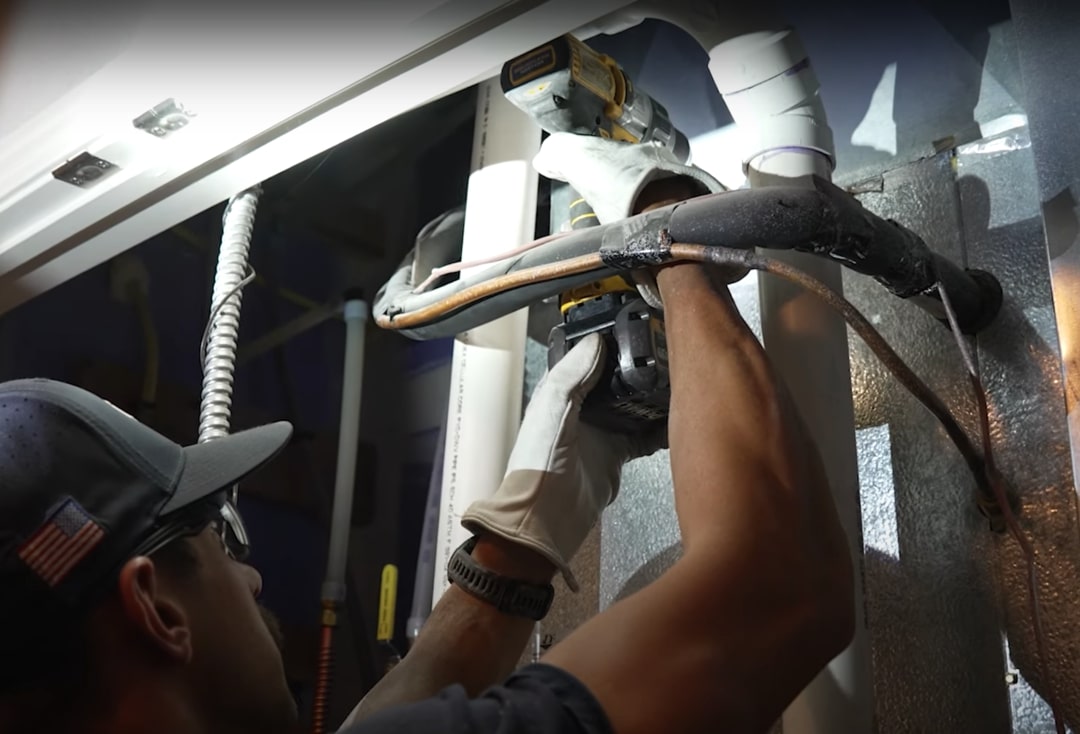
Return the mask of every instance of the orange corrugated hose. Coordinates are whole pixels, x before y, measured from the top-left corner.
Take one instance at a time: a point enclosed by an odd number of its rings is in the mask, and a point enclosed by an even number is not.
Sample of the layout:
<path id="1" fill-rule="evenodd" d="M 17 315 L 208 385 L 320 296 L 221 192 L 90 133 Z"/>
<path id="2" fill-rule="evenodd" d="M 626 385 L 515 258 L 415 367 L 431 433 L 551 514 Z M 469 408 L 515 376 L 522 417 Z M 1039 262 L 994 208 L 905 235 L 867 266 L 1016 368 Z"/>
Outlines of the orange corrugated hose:
<path id="1" fill-rule="evenodd" d="M 312 734 L 324 734 L 326 716 L 331 686 L 333 663 L 332 645 L 334 628 L 336 624 L 336 615 L 335 606 L 332 601 L 323 601 L 323 608 L 321 632 L 312 717 Z"/>

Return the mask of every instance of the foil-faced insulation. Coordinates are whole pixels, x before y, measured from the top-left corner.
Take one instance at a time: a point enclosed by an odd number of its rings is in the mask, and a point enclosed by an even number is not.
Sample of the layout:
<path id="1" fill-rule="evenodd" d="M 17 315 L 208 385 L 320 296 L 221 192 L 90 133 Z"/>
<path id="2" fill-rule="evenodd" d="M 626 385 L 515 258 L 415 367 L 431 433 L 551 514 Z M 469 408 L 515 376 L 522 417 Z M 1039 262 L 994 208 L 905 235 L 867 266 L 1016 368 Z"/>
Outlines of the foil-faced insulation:
<path id="1" fill-rule="evenodd" d="M 987 523 L 975 507 L 975 484 L 961 458 L 935 421 L 892 377 L 856 337 L 850 343 L 863 512 L 865 601 L 872 652 L 875 704 L 879 732 L 977 731 L 1009 732 L 993 547 Z M 977 434 L 972 393 L 951 333 L 904 301 L 885 297 L 877 285 L 859 276 L 845 273 L 845 294 L 868 316 L 901 356 L 941 396 L 971 436 Z M 921 235 L 932 249 L 959 263 L 966 263 L 959 196 L 949 154 L 945 154 L 884 174 L 879 192 L 861 195 L 862 202 L 880 215 L 895 218 Z"/>
<path id="2" fill-rule="evenodd" d="M 1002 472 L 1010 479 L 1018 497 L 1021 524 L 1030 537 L 1038 560 L 1042 614 L 1048 653 L 1046 682 L 1038 665 L 1026 591 L 1027 567 L 1016 543 L 1005 537 L 994 538 L 1000 568 L 1004 620 L 1012 660 L 1024 684 L 1011 690 L 1014 732 L 1038 732 L 1053 729 L 1046 706 L 1032 695 L 1031 688 L 1045 694 L 1051 685 L 1069 725 L 1080 728 L 1080 668 L 1076 664 L 1076 650 L 1080 643 L 1080 546 L 1060 350 L 1034 162 L 1026 129 L 958 149 L 955 162 L 970 266 L 993 270 L 1009 286 L 1002 314 L 978 339 L 979 369 L 989 394 L 993 434 Z"/>

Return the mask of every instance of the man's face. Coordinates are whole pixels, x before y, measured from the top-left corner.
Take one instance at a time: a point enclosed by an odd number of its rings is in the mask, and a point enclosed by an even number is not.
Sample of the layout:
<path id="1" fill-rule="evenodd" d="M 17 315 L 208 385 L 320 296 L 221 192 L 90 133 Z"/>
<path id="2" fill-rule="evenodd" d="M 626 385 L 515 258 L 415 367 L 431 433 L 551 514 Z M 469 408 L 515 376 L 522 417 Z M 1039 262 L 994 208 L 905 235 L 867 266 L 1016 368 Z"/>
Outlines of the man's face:
<path id="1" fill-rule="evenodd" d="M 261 733 L 292 731 L 298 716 L 296 706 L 286 683 L 280 649 L 281 639 L 276 620 L 256 602 L 261 586 L 261 578 L 256 570 L 229 557 L 217 532 L 210 527 L 190 541 L 199 563 L 191 576 L 168 581 L 182 600 L 192 634 L 193 657 L 190 668 L 191 682 L 207 712 L 223 730 L 235 732 L 257 731 Z"/>

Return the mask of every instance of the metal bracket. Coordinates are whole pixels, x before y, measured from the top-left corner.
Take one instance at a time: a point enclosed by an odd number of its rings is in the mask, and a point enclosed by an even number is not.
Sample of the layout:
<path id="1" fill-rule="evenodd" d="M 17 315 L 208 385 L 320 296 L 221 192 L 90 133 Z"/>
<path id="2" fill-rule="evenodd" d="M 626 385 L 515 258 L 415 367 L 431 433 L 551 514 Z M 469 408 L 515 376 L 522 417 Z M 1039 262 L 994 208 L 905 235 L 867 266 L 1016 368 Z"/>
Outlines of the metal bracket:
<path id="1" fill-rule="evenodd" d="M 86 188 L 96 184 L 119 167 L 114 164 L 88 152 L 83 152 L 56 169 L 51 173 L 56 179 L 82 188 Z"/>
<path id="2" fill-rule="evenodd" d="M 173 98 L 169 98 L 150 109 L 131 122 L 135 127 L 159 138 L 163 138 L 182 129 L 188 125 L 195 114 Z"/>

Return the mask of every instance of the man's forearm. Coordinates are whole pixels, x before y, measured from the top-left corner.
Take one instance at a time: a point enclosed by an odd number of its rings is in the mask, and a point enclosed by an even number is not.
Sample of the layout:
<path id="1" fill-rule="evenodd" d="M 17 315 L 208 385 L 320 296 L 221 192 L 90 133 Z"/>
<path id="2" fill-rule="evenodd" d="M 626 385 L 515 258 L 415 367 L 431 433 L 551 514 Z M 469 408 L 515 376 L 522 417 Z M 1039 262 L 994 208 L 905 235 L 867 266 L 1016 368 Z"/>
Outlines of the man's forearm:
<path id="1" fill-rule="evenodd" d="M 707 270 L 692 264 L 676 264 L 657 272 L 656 279 L 663 299 L 672 388 L 669 433 L 676 508 L 682 533 L 683 555 L 656 583 L 607 609 L 553 649 L 545 659 L 577 676 L 597 697 L 618 734 L 651 734 L 658 731 L 764 732 L 802 686 L 847 642 L 851 604 L 849 558 L 816 451 L 759 344 L 742 320 L 726 289 L 714 290 Z M 677 695 L 655 696 L 661 690 Z"/>
<path id="2" fill-rule="evenodd" d="M 402 661 L 374 687 L 352 713 L 346 723 L 351 723 L 387 707 L 426 699 L 453 684 L 461 684 L 470 696 L 474 696 L 508 676 L 517 664 L 534 627 L 532 620 L 501 613 L 488 603 L 473 597 L 456 586 L 450 586 L 433 610 L 414 646 Z M 548 583 L 554 574 L 554 567 L 539 555 L 508 541 L 485 536 L 478 541 L 472 555 L 480 564 L 499 574 L 534 583 Z"/>

